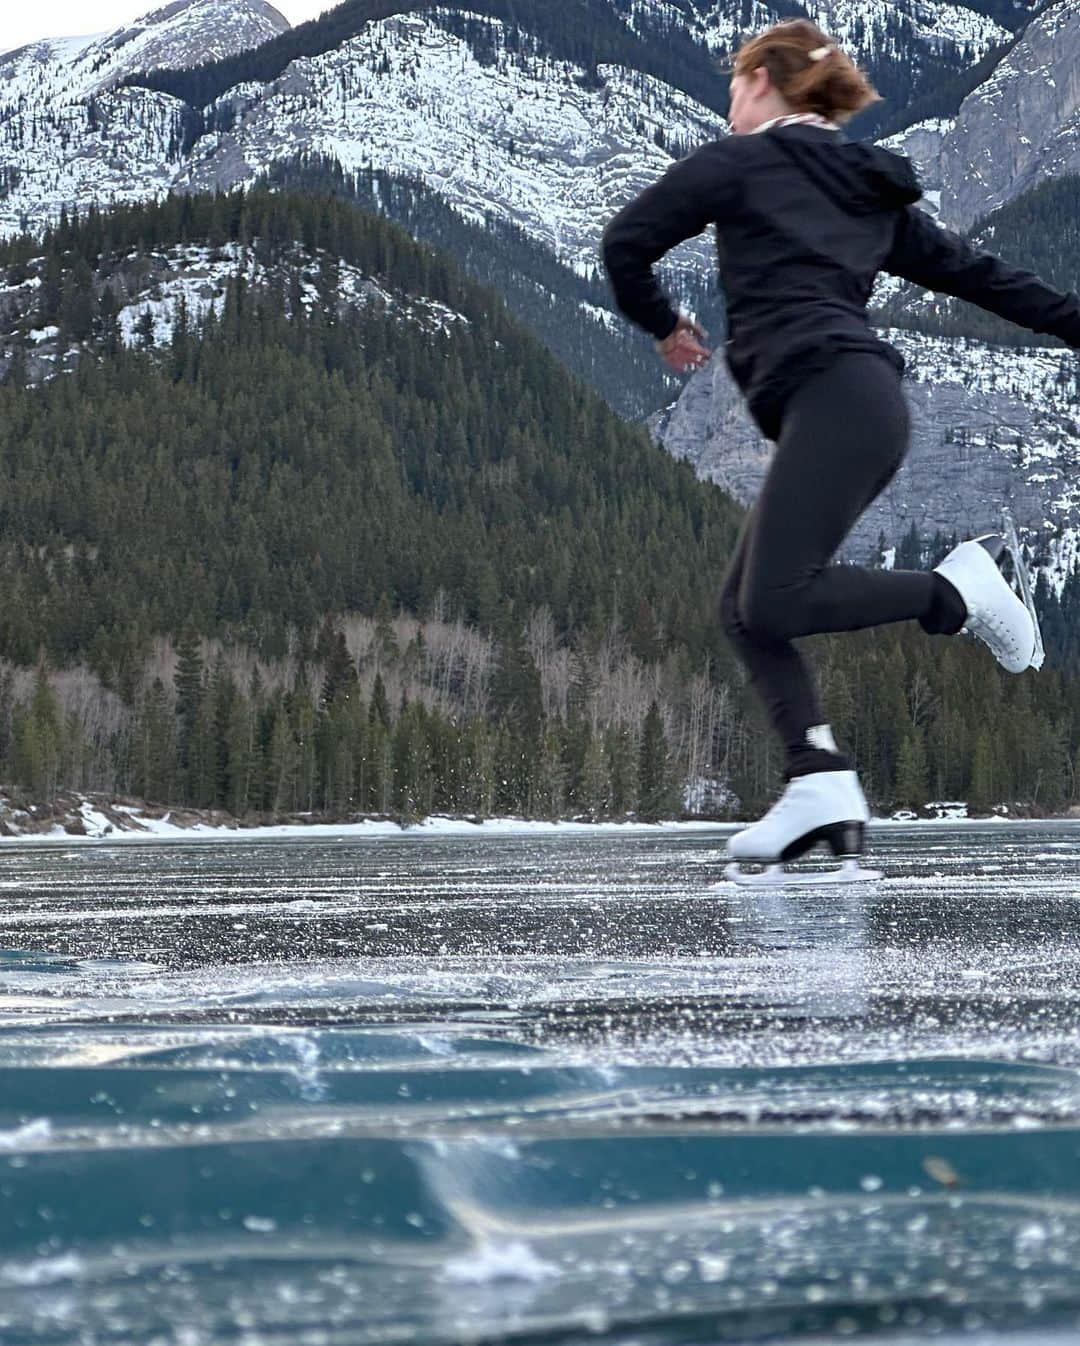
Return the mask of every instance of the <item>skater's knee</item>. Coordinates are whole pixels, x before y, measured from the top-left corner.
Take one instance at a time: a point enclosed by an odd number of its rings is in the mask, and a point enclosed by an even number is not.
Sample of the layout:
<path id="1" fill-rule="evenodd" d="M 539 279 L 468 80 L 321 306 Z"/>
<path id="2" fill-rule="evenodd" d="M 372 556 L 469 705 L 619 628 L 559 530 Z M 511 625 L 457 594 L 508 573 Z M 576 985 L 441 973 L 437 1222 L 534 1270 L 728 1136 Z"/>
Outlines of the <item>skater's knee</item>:
<path id="1" fill-rule="evenodd" d="M 745 626 L 740 614 L 738 596 L 738 585 L 729 578 L 724 584 L 721 590 L 717 607 L 720 623 L 730 641 L 737 642 L 745 635 Z"/>
<path id="2" fill-rule="evenodd" d="M 772 643 L 789 639 L 794 627 L 792 607 L 781 595 L 727 583 L 720 594 L 719 615 L 722 626 L 729 639 L 736 644 Z"/>
<path id="3" fill-rule="evenodd" d="M 740 595 L 738 607 L 744 628 L 751 637 L 759 641 L 777 642 L 791 639 L 799 626 L 796 620 L 798 595 L 785 591 L 748 588 Z"/>

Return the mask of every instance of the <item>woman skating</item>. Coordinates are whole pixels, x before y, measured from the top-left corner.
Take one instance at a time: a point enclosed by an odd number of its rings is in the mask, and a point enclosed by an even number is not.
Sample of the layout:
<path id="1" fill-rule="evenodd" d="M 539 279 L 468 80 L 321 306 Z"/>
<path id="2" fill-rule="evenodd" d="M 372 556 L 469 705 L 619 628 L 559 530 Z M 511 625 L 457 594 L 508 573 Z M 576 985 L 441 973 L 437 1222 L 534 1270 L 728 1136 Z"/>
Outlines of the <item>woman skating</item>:
<path id="1" fill-rule="evenodd" d="M 963 542 L 932 572 L 885 571 L 829 564 L 858 518 L 894 476 L 907 450 L 909 421 L 900 383 L 904 359 L 870 329 L 865 310 L 878 271 L 968 300 L 1017 323 L 1080 347 L 1080 299 L 973 248 L 914 206 L 922 192 L 906 158 L 846 138 L 840 123 L 879 97 L 851 60 L 810 21 L 796 20 L 767 29 L 738 50 L 731 82 L 730 136 L 709 143 L 678 163 L 616 216 L 603 234 L 602 256 L 621 312 L 652 334 L 667 365 L 680 372 L 699 367 L 710 356 L 701 327 L 672 309 L 651 268 L 671 248 L 714 223 L 728 318 L 727 363 L 760 429 L 777 444 L 769 472 L 736 545 L 720 600 L 720 618 L 785 745 L 787 789 L 764 819 L 729 840 L 730 877 L 743 878 L 739 863 L 787 863 L 823 841 L 840 858 L 861 856 L 869 811 L 856 775 L 823 719 L 809 670 L 792 641 L 800 637 L 914 619 L 929 633 L 952 634 L 965 629 L 982 639 L 1007 669 L 1020 673 L 1038 659 L 1038 628 L 997 567 L 1001 538 Z M 865 874 L 852 862 L 841 876 Z"/>

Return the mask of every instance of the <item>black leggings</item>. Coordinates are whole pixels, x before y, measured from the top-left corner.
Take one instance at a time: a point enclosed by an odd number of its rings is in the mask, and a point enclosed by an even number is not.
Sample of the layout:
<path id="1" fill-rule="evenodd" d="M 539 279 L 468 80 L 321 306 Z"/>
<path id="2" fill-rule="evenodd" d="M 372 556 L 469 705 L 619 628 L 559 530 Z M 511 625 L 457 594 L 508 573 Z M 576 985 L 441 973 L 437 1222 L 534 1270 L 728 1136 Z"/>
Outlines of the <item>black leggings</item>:
<path id="1" fill-rule="evenodd" d="M 788 401 L 769 474 L 742 530 L 723 585 L 720 606 L 722 623 L 785 745 L 787 778 L 823 769 L 847 769 L 849 762 L 823 745 L 820 734 L 807 738 L 807 730 L 824 722 L 810 672 L 791 640 L 816 633 L 851 630 L 917 618 L 928 631 L 956 630 L 966 616 L 953 589 L 928 572 L 875 570 L 849 565 L 827 565 L 856 521 L 894 476 L 907 450 L 909 417 L 897 370 L 885 359 L 869 352 L 840 353 L 827 369 L 808 378 Z"/>

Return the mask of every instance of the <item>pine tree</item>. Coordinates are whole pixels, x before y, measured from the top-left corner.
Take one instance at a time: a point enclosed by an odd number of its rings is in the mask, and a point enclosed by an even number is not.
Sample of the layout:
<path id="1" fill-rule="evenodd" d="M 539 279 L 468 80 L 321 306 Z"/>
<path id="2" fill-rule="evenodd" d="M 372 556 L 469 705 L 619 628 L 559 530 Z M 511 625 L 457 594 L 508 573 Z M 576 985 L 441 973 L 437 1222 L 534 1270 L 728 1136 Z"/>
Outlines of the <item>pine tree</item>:
<path id="1" fill-rule="evenodd" d="M 174 765 L 176 749 L 173 717 L 168 704 L 166 690 L 161 680 L 157 677 L 137 704 L 133 738 L 132 787 L 136 794 L 151 801 L 168 802 L 174 799 Z"/>
<path id="2" fill-rule="evenodd" d="M 196 710 L 188 747 L 187 786 L 191 801 L 199 807 L 208 808 L 219 803 L 219 742 L 214 689 L 208 684 L 203 687 Z"/>
<path id="3" fill-rule="evenodd" d="M 136 321 L 134 329 L 137 344 L 140 349 L 147 350 L 154 346 L 156 338 L 154 317 L 150 309 L 146 309 Z"/>
<path id="4" fill-rule="evenodd" d="M 972 806 L 985 812 L 994 802 L 1000 802 L 998 791 L 998 776 L 994 741 L 989 730 L 984 727 L 977 732 L 971 775 L 970 799 Z"/>
<path id="5" fill-rule="evenodd" d="M 358 679 L 356 667 L 348 650 L 344 635 L 341 631 L 333 628 L 328 619 L 316 652 L 324 666 L 324 675 L 320 698 L 320 707 L 324 712 L 333 706 L 337 697 L 350 698 L 356 694 Z"/>
<path id="6" fill-rule="evenodd" d="M 469 725 L 465 735 L 462 757 L 463 790 L 462 795 L 462 806 L 465 811 L 482 818 L 493 814 L 496 791 L 496 746 L 494 733 L 483 720 L 475 719 Z"/>
<path id="7" fill-rule="evenodd" d="M 366 749 L 365 772 L 367 780 L 366 800 L 363 804 L 364 810 L 381 815 L 389 814 L 392 806 L 394 783 L 394 766 L 393 745 L 390 730 L 380 717 L 376 716 L 370 723 Z"/>
<path id="8" fill-rule="evenodd" d="M 59 769 L 63 751 L 60 708 L 45 665 L 41 663 L 38 667 L 30 703 L 15 718 L 15 734 L 14 768 L 17 779 L 29 788 L 37 798 L 44 800 L 54 795 L 59 783 Z"/>
<path id="9" fill-rule="evenodd" d="M 596 735 L 589 735 L 585 747 L 579 791 L 580 804 L 585 815 L 592 820 L 597 820 L 609 814 L 611 803 L 611 785 L 609 771 L 601 738 Z"/>
<path id="10" fill-rule="evenodd" d="M 266 761 L 266 796 L 272 811 L 277 814 L 294 810 L 297 806 L 297 762 L 296 745 L 285 700 L 281 698 L 272 709 L 273 719 Z"/>
<path id="11" fill-rule="evenodd" d="M 379 724 L 384 731 L 389 730 L 391 723 L 391 715 L 384 682 L 381 673 L 376 673 L 369 710 L 369 720 L 372 725 Z"/>
<path id="12" fill-rule="evenodd" d="M 903 738 L 898 756 L 894 794 L 897 801 L 910 807 L 917 807 L 927 802 L 928 768 L 923 733 L 917 728 L 913 728 Z"/>
<path id="13" fill-rule="evenodd" d="M 225 729 L 225 759 L 227 764 L 224 803 L 233 814 L 244 815 L 251 807 L 254 784 L 258 777 L 258 755 L 255 740 L 255 724 L 251 704 L 244 695 L 236 690 L 228 703 L 228 719 Z"/>
<path id="14" fill-rule="evenodd" d="M 529 805 L 530 816 L 548 819 L 558 819 L 564 815 L 566 808 L 566 796 L 567 776 L 563 753 L 562 735 L 557 725 L 549 723 L 543 735 Z"/>
<path id="15" fill-rule="evenodd" d="M 658 661 L 663 650 L 657 621 L 651 605 L 644 597 L 637 602 L 629 634 L 631 649 L 643 662 L 653 663 Z"/>
<path id="16" fill-rule="evenodd" d="M 403 818 L 412 819 L 424 816 L 429 812 L 432 793 L 432 780 L 424 727 L 425 713 L 421 702 L 412 702 L 402 708 L 393 729 L 393 807 Z"/>
<path id="17" fill-rule="evenodd" d="M 295 762 L 295 780 L 299 809 L 309 813 L 315 808 L 318 783 L 316 748 L 316 715 L 311 686 L 302 675 L 290 697 L 290 716 L 293 733 Z"/>
<path id="18" fill-rule="evenodd" d="M 640 745 L 638 813 L 644 821 L 655 821 L 674 812 L 673 785 L 670 773 L 668 748 L 658 701 L 652 700 L 643 725 Z"/>
<path id="19" fill-rule="evenodd" d="M 382 659 L 392 661 L 399 653 L 397 641 L 393 626 L 393 611 L 389 597 L 384 591 L 380 596 L 375 615 L 376 625 L 376 645 Z"/>
<path id="20" fill-rule="evenodd" d="M 180 728 L 178 757 L 181 772 L 187 771 L 190 762 L 195 725 L 203 688 L 203 661 L 200 641 L 194 626 L 189 621 L 177 645 L 177 664 L 174 676 L 174 685 L 176 696 L 176 712 Z"/>
<path id="21" fill-rule="evenodd" d="M 614 817 L 623 817 L 633 810 L 638 796 L 637 763 L 632 734 L 625 726 L 617 726 L 607 731 L 605 747 L 605 754 L 610 767 L 610 810 Z"/>

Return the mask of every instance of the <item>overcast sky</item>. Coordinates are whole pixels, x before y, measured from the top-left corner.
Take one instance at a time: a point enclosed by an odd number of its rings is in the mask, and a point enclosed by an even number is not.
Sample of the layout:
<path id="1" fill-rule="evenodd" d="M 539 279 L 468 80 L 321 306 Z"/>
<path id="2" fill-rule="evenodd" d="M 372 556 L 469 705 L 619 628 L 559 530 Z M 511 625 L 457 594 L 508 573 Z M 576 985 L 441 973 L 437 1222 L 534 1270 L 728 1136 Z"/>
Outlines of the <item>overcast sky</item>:
<path id="1" fill-rule="evenodd" d="M 17 4 L 15 0 L 0 0 L 0 53 L 44 37 L 73 36 L 113 30 L 141 15 L 162 7 L 166 0 L 39 0 L 27 5 Z M 332 7 L 342 0 L 269 0 L 294 25 L 305 21 Z"/>

